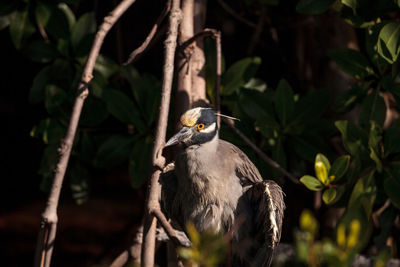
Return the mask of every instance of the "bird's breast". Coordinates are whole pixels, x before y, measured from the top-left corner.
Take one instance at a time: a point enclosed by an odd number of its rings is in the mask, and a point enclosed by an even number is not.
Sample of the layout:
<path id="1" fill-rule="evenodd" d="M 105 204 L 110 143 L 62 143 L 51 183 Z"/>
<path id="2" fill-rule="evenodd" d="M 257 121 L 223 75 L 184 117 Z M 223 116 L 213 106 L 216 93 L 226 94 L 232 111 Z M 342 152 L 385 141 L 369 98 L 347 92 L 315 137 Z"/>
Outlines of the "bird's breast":
<path id="1" fill-rule="evenodd" d="M 218 161 L 209 162 L 213 157 L 209 155 L 202 155 L 201 151 L 189 151 L 181 154 L 176 162 L 176 174 L 178 178 L 178 192 L 177 197 L 179 200 L 184 217 L 185 223 L 189 221 L 193 222 L 199 231 L 211 230 L 213 232 L 224 232 L 228 231 L 234 222 L 234 215 L 238 200 L 242 193 L 242 188 L 238 180 L 235 180 L 234 173 L 227 172 L 223 173 L 223 166 L 218 165 Z"/>

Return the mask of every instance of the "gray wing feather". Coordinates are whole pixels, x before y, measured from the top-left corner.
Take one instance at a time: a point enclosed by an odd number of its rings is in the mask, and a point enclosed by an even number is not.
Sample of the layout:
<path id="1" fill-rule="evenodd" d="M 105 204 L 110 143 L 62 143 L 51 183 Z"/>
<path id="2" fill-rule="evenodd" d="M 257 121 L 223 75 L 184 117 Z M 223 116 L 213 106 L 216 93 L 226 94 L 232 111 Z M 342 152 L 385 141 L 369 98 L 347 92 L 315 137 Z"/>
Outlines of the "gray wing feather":
<path id="1" fill-rule="evenodd" d="M 280 186 L 271 180 L 267 180 L 255 184 L 248 189 L 246 193 L 251 204 L 255 210 L 255 217 L 256 229 L 262 229 L 262 231 L 258 231 L 255 238 L 259 243 L 264 244 L 258 250 L 252 265 L 255 266 L 268 266 L 271 264 L 273 251 L 280 239 L 282 230 L 282 223 L 284 214 L 285 204 L 283 198 L 284 194 Z"/>

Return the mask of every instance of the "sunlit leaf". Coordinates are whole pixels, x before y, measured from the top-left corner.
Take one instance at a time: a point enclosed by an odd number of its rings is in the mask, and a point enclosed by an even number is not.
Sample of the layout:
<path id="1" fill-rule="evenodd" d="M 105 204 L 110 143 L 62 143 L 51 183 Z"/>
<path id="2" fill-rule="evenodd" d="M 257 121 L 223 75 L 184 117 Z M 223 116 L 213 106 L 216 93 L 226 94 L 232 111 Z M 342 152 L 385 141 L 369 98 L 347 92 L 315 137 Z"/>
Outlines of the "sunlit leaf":
<path id="1" fill-rule="evenodd" d="M 385 59 L 388 63 L 392 64 L 396 61 L 398 56 L 400 52 L 399 48 L 400 44 L 400 23 L 396 22 L 392 22 L 385 25 L 381 30 L 379 34 L 377 46 L 379 55 Z"/>
<path id="2" fill-rule="evenodd" d="M 85 35 L 93 33 L 96 31 L 96 23 L 95 16 L 94 12 L 90 12 L 83 14 L 72 27 L 71 34 L 71 42 L 75 49 L 76 48 L 77 48 L 79 44 L 82 40 Z"/>
<path id="3" fill-rule="evenodd" d="M 315 191 L 319 191 L 323 189 L 324 187 L 324 185 L 316 178 L 312 176 L 306 175 L 304 175 L 304 176 L 300 178 L 300 182 L 304 184 L 308 189 Z"/>
<path id="4" fill-rule="evenodd" d="M 355 50 L 349 49 L 338 49 L 330 51 L 330 55 L 335 62 L 340 68 L 342 70 L 349 75 L 357 79 L 363 78 L 373 74 L 373 70 L 368 61 L 361 52 Z"/>
<path id="5" fill-rule="evenodd" d="M 336 159 L 333 163 L 329 173 L 329 176 L 333 175 L 335 178 L 335 180 L 338 180 L 343 177 L 346 172 L 347 172 L 350 162 L 350 156 L 348 155 L 344 155 L 346 156 L 342 156 Z"/>
<path id="6" fill-rule="evenodd" d="M 231 66 L 227 70 L 222 76 L 221 83 L 222 87 L 221 94 L 224 95 L 230 95 L 233 93 L 238 91 L 240 87 L 245 85 L 250 79 L 254 77 L 261 63 L 261 59 L 258 57 L 251 58 L 245 58 L 236 62 Z"/>
<path id="7" fill-rule="evenodd" d="M 379 91 L 380 90 L 375 90 L 369 94 L 364 100 L 361 105 L 360 118 L 359 120 L 361 125 L 369 127 L 368 126 L 370 125 L 370 121 L 375 121 L 377 125 L 382 126 L 383 126 L 384 121 L 386 116 L 386 106 L 384 100 Z"/>
<path id="8" fill-rule="evenodd" d="M 343 144 L 345 148 L 351 155 L 356 156 L 363 156 L 367 155 L 366 145 L 367 141 L 367 137 L 363 131 L 353 124 L 347 121 L 337 121 L 336 120 L 335 125 L 341 133 L 342 134 L 342 138 Z"/>
<path id="9" fill-rule="evenodd" d="M 11 38 L 16 49 L 20 49 L 22 46 L 23 39 L 28 37 L 34 33 L 35 29 L 34 27 L 29 20 L 29 17 L 28 10 L 26 7 L 26 9 L 19 11 L 14 12 L 14 14 L 11 18 L 9 31 L 10 31 Z"/>

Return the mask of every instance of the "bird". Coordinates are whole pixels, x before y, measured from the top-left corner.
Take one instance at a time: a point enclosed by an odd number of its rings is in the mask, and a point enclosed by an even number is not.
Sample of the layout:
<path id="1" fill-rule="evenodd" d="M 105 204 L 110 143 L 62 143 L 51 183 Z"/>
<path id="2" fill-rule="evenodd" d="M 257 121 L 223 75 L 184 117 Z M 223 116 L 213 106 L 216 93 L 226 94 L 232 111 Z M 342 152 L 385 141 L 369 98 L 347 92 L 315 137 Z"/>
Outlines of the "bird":
<path id="1" fill-rule="evenodd" d="M 200 233 L 207 232 L 218 234 L 231 234 L 231 262 L 233 266 L 271 266 L 273 252 L 280 240 L 285 206 L 284 199 L 284 194 L 280 186 L 272 180 L 264 180 L 256 167 L 246 155 L 235 145 L 219 138 L 219 129 L 217 123 L 217 113 L 211 108 L 196 107 L 188 110 L 181 116 L 180 121 L 182 128 L 166 142 L 165 147 L 181 144 L 181 148 L 178 153 L 172 168 L 170 167 L 160 176 L 162 206 L 168 217 L 183 228 L 190 221 Z"/>

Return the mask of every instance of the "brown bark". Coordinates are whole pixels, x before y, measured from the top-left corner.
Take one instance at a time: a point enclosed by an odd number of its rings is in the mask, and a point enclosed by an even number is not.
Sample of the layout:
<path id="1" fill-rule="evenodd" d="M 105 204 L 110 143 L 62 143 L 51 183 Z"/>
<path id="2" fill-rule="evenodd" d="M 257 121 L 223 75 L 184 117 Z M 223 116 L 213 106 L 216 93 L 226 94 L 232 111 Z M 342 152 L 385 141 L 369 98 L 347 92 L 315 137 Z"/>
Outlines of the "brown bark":
<path id="1" fill-rule="evenodd" d="M 191 107 L 200 106 L 208 106 L 208 101 L 206 97 L 205 63 L 204 44 L 204 38 L 198 38 L 193 44 L 193 54 L 191 58 L 190 65 L 192 85 L 191 86 Z M 207 0 L 194 0 L 193 25 L 193 33 L 196 34 L 203 31 L 205 23 L 206 12 Z"/>
<path id="2" fill-rule="evenodd" d="M 146 207 L 143 238 L 143 243 L 141 257 L 142 261 L 141 262 L 142 266 L 154 266 L 155 247 L 156 219 L 152 211 L 161 209 L 159 201 L 160 195 L 160 185 L 158 182 L 159 176 L 165 163 L 165 158 L 160 154 L 165 143 L 167 125 L 171 91 L 173 79 L 176 44 L 178 33 L 178 26 L 181 20 L 180 0 L 173 0 L 169 20 L 169 32 L 165 44 L 165 57 L 163 71 L 163 76 L 162 91 L 159 115 L 157 125 L 155 139 L 152 154 L 152 165 L 154 170 L 151 176 L 146 203 Z"/>

